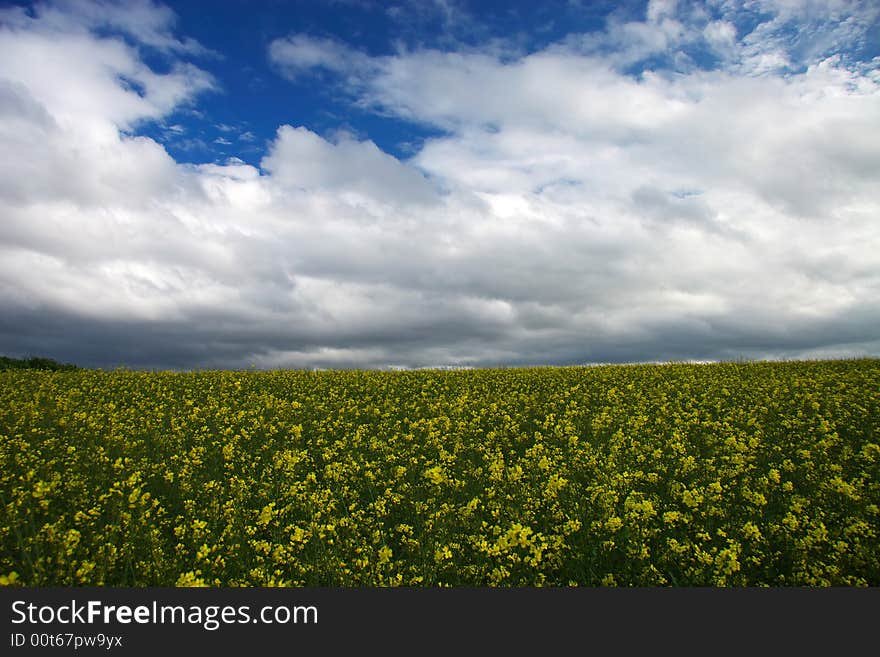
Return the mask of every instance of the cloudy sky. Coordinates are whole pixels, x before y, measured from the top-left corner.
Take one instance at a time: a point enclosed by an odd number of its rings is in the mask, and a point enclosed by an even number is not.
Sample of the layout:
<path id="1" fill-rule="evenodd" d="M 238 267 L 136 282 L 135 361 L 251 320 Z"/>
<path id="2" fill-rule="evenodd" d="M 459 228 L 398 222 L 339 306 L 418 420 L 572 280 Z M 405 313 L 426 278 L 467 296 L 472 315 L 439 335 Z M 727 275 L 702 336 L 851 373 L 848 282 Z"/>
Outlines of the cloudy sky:
<path id="1" fill-rule="evenodd" d="M 755 358 L 816 358 L 880 354 L 880 3 L 831 0 L 591 2 L 473 2 L 441 0 L 168 3 L 55 0 L 0 4 L 0 354 L 46 356 L 87 366 L 141 368 L 471 366 Z"/>

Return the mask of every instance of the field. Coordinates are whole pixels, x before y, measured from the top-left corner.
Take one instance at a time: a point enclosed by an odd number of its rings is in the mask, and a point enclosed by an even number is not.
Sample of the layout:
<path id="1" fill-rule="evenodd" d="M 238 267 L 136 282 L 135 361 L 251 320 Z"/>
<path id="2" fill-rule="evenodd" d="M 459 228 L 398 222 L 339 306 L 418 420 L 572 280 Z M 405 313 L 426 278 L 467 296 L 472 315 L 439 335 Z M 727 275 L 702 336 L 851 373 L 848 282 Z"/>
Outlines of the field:
<path id="1" fill-rule="evenodd" d="M 190 373 L 0 370 L 0 583 L 41 586 L 114 585 L 302 586 L 740 585 L 880 586 L 880 360 L 398 372 L 211 371 Z"/>

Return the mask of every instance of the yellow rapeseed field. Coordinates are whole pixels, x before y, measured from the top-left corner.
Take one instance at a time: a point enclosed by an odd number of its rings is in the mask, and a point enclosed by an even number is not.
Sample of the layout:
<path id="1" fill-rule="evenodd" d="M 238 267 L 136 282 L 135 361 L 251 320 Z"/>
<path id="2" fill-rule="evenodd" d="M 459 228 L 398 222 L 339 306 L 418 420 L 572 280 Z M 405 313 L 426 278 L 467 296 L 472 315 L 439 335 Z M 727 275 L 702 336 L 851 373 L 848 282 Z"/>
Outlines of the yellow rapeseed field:
<path id="1" fill-rule="evenodd" d="M 390 372 L 212 371 L 189 373 L 113 371 L 0 371 L 0 583 L 29 585 L 342 586 L 581 585 L 860 586 L 880 584 L 880 360 Z"/>

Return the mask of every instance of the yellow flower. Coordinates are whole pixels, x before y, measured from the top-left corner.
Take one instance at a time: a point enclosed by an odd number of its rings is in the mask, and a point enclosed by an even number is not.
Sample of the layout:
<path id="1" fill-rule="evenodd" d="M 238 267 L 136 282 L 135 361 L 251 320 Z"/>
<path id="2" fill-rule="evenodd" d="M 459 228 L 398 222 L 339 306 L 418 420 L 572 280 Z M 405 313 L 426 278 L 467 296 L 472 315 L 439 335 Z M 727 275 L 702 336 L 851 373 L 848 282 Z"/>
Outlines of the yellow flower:
<path id="1" fill-rule="evenodd" d="M 753 540 L 757 540 L 761 538 L 761 533 L 759 529 L 753 522 L 749 521 L 743 527 L 743 535 L 747 538 Z"/>
<path id="2" fill-rule="evenodd" d="M 0 586 L 13 586 L 17 585 L 19 578 L 18 572 L 12 571 L 7 575 L 0 575 Z"/>
<path id="3" fill-rule="evenodd" d="M 266 526 L 271 522 L 274 515 L 275 503 L 273 502 L 263 507 L 257 518 L 257 524 L 262 527 Z"/>
<path id="4" fill-rule="evenodd" d="M 448 560 L 452 558 L 452 552 L 448 546 L 444 546 L 437 549 L 436 548 L 434 558 L 437 563 L 441 563 Z"/>
<path id="5" fill-rule="evenodd" d="M 203 579 L 199 575 L 202 573 L 199 571 L 193 572 L 193 570 L 180 574 L 174 586 L 181 587 L 206 587 L 208 586 Z"/>
<path id="6" fill-rule="evenodd" d="M 616 533 L 623 526 L 623 522 L 621 518 L 617 516 L 611 516 L 604 524 L 606 529 L 607 529 L 613 533 Z"/>

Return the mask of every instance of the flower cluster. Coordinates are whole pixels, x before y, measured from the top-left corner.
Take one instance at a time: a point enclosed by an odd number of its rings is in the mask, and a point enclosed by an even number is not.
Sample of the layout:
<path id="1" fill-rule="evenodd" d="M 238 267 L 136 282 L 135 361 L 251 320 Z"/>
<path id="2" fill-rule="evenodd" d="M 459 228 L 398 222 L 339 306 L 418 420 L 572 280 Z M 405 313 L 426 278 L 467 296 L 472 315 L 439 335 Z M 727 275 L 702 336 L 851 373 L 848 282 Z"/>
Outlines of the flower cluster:
<path id="1" fill-rule="evenodd" d="M 769 585 L 880 585 L 880 365 L 874 359 L 846 361 L 385 372 L 256 372 L 0 371 L 0 585 L 266 586 Z"/>

